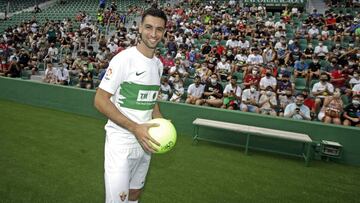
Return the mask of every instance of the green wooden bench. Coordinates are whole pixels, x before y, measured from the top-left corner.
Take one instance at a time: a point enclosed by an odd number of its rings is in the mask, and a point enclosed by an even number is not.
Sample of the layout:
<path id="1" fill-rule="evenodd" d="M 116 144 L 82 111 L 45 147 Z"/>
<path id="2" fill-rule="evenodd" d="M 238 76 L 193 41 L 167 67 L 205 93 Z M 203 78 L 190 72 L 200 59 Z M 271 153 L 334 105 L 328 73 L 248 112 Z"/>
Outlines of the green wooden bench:
<path id="1" fill-rule="evenodd" d="M 198 118 L 193 121 L 194 129 L 194 135 L 193 140 L 195 144 L 200 140 L 210 141 L 219 143 L 228 144 L 228 143 L 217 140 L 205 138 L 206 137 L 200 137 L 199 132 L 199 127 L 205 127 L 217 129 L 221 129 L 236 132 L 247 134 L 246 135 L 245 154 L 249 154 L 248 153 L 249 148 L 261 150 L 263 151 L 274 152 L 282 154 L 300 157 L 304 158 L 306 166 L 309 166 L 311 147 L 313 142 L 311 138 L 307 135 L 302 133 L 297 133 L 280 130 L 276 130 L 272 129 L 253 126 L 232 123 L 212 120 L 206 119 Z M 254 147 L 249 145 L 251 136 L 257 136 L 273 138 L 282 139 L 303 143 L 302 154 L 294 154 L 278 151 Z M 237 146 L 245 146 L 240 144 L 230 144 Z"/>

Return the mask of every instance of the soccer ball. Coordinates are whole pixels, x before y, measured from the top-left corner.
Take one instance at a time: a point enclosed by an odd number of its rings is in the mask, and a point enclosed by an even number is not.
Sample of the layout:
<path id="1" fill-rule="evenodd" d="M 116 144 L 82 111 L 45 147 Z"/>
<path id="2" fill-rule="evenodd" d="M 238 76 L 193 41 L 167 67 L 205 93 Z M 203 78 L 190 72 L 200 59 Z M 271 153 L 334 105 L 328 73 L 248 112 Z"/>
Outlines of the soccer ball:
<path id="1" fill-rule="evenodd" d="M 149 121 L 146 123 L 151 123 L 149 124 L 156 123 L 160 125 L 157 127 L 153 127 L 149 128 L 149 132 L 150 136 L 158 142 L 160 143 L 160 147 L 154 144 L 153 145 L 155 149 L 156 147 L 157 151 L 156 153 L 161 154 L 165 153 L 171 150 L 174 146 L 176 142 L 177 135 L 176 130 L 172 123 L 168 120 L 161 118 L 157 118 Z"/>

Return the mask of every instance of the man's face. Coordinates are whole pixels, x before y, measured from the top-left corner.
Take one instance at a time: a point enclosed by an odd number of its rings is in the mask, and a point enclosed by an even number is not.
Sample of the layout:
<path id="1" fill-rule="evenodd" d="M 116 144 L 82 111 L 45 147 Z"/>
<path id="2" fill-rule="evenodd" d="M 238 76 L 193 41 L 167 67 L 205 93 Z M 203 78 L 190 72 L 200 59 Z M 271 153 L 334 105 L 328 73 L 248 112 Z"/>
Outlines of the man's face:
<path id="1" fill-rule="evenodd" d="M 300 96 L 298 96 L 297 98 L 296 96 L 296 101 L 295 102 L 297 106 L 299 106 L 303 105 L 304 101 L 304 98 Z"/>
<path id="2" fill-rule="evenodd" d="M 142 41 L 148 49 L 155 49 L 157 45 L 161 40 L 162 39 L 165 32 L 165 21 L 161 18 L 148 15 L 144 19 L 139 28 L 139 33 L 140 31 Z"/>

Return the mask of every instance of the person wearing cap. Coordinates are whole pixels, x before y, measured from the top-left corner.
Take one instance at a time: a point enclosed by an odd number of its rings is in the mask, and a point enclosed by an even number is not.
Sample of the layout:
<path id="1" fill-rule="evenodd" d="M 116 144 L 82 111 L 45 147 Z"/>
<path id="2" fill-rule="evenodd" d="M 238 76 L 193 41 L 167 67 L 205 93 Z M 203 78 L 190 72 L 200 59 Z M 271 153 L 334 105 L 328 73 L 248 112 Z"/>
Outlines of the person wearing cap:
<path id="1" fill-rule="evenodd" d="M 204 91 L 203 98 L 200 102 L 199 104 L 202 105 L 206 105 L 216 107 L 218 108 L 219 107 L 223 104 L 223 99 L 222 101 L 223 95 L 223 88 L 221 84 L 219 82 L 218 84 L 218 79 L 216 74 L 212 74 L 210 78 L 210 81 L 206 83 Z"/>
<path id="2" fill-rule="evenodd" d="M 296 97 L 295 102 L 291 103 L 287 105 L 284 111 L 284 117 L 295 119 L 304 120 L 311 120 L 310 111 L 310 109 L 305 105 L 304 104 L 304 96 L 301 92 L 300 94 L 297 94 Z"/>
<path id="3" fill-rule="evenodd" d="M 273 91 L 274 90 L 276 89 L 277 81 L 275 77 L 273 77 L 273 74 L 271 69 L 267 68 L 266 67 L 266 72 L 265 76 L 260 79 L 259 86 L 260 90 L 265 90 L 268 86 L 272 87 Z"/>
<path id="4" fill-rule="evenodd" d="M 344 108 L 343 119 L 343 125 L 349 126 L 353 126 L 360 127 L 360 94 L 354 94 L 352 98 L 352 102 L 349 104 Z"/>

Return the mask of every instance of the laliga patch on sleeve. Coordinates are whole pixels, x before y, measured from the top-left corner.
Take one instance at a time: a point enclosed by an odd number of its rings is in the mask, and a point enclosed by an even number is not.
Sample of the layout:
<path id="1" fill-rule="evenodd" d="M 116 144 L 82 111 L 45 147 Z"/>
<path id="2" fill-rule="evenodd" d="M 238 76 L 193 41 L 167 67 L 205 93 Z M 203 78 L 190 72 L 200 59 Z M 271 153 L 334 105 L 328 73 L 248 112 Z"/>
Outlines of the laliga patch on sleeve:
<path id="1" fill-rule="evenodd" d="M 112 76 L 113 72 L 112 74 L 112 69 L 110 68 L 108 68 L 106 72 L 105 77 L 106 80 L 110 80 Z"/>

